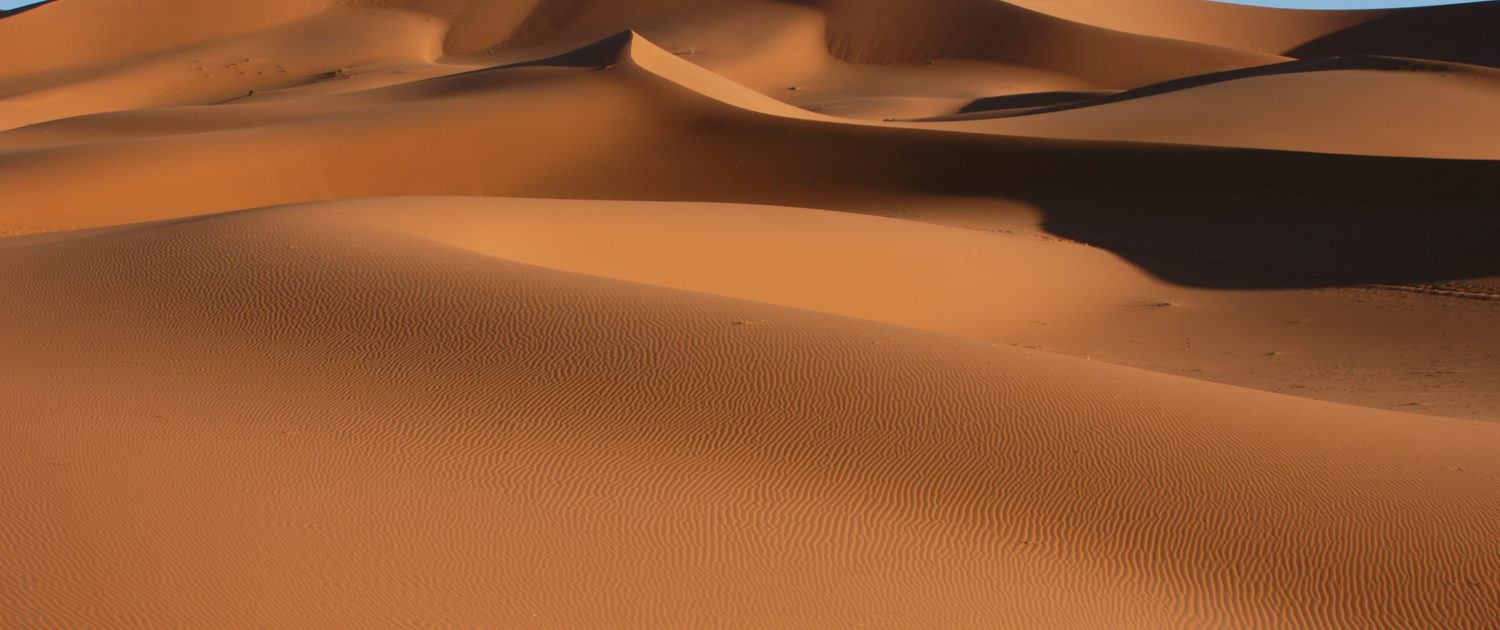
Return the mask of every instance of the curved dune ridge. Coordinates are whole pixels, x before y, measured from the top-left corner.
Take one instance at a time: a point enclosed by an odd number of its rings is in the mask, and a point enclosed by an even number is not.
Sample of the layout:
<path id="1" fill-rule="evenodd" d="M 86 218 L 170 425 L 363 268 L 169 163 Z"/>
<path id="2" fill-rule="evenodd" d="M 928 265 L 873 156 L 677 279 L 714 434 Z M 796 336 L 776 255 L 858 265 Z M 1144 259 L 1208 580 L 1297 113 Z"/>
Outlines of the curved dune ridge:
<path id="1" fill-rule="evenodd" d="M 1491 33 L 1500 3 L 1418 10 L 1304 13 L 1175 0 L 1108 3 L 1083 0 L 223 0 L 55 0 L 0 22 L 0 358 L 0 627 L 1071 628 L 1488 628 L 1500 622 L 1500 257 L 1496 253 L 1500 83 Z"/>

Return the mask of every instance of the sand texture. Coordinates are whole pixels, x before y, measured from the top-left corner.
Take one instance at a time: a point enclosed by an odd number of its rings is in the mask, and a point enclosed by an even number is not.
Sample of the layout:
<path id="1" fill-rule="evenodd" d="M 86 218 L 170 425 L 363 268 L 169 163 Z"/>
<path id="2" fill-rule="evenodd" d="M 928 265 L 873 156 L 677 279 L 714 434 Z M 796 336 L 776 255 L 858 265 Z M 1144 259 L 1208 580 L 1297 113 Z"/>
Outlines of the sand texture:
<path id="1" fill-rule="evenodd" d="M 0 567 L 0 628 L 1500 628 L 1500 42 L 1500 3 L 1392 11 L 1296 12 L 1178 0 L 59 0 L 0 16 Z"/>

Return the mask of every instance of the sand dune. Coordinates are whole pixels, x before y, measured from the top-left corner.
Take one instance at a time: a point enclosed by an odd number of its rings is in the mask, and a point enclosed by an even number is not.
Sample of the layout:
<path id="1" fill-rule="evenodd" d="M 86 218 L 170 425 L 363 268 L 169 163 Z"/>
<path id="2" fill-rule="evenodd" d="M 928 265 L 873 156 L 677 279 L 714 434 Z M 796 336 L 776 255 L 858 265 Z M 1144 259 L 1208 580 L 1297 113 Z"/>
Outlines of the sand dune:
<path id="1" fill-rule="evenodd" d="M 1500 313 L 1498 84 L 1489 25 L 1497 4 L 1406 11 L 1301 13 L 1194 2 L 739 0 L 63 0 L 0 16 L 0 446 L 0 627 L 290 627 L 1485 628 L 1500 624 Z"/>
<path id="2" fill-rule="evenodd" d="M 363 202 L 386 211 L 414 202 L 427 210 L 417 220 L 381 219 L 392 229 L 508 260 L 554 269 L 859 318 L 1240 385 L 1392 409 L 1491 419 L 1500 397 L 1491 385 L 1500 375 L 1492 355 L 1500 340 L 1485 316 L 1494 306 L 1460 298 L 1445 300 L 1440 315 L 1423 308 L 1416 317 L 1408 296 L 1388 292 L 1350 296 L 1332 292 L 1282 291 L 1257 293 L 1181 287 L 1157 279 L 1097 249 L 1021 235 L 911 224 L 904 221 L 798 208 L 681 203 L 564 202 L 551 200 L 446 198 Z M 1464 382 L 1446 384 L 1441 397 L 1432 396 L 1433 372 L 1418 365 L 1465 376 Z M 1363 374 L 1347 373 L 1356 364 Z"/>
<path id="3" fill-rule="evenodd" d="M 1247 147 L 1366 155 L 1474 159 L 1500 159 L 1500 69 L 1384 57 L 1344 57 L 1331 60 L 1301 61 L 1194 77 L 1117 93 L 1067 100 L 1050 107 L 995 108 L 994 103 L 977 111 L 928 120 L 982 119 L 983 123 L 954 125 L 959 129 L 1027 136 L 1176 143 L 1209 146 Z M 1392 133 L 1369 133 L 1380 128 L 1391 129 Z"/>
<path id="4" fill-rule="evenodd" d="M 1286 10 L 1198 0 L 1138 0 L 1129 3 L 1105 2 L 1094 0 L 1007 0 L 1008 3 L 1068 20 L 1114 30 L 1276 54 L 1284 54 L 1313 40 L 1390 15 L 1391 11 Z"/>
<path id="5" fill-rule="evenodd" d="M 995 620 L 1117 626 L 1369 623 L 1390 618 L 1449 626 L 1493 621 L 1496 500 L 1495 426 L 1326 405 L 778 308 L 567 275 L 479 256 L 380 226 L 362 206 L 275 210 L 6 245 L 7 328 L 8 385 L 22 396 L 6 425 L 13 513 L 6 607 L 18 619 L 155 625 L 172 619 L 247 626 L 321 620 L 413 623 L 437 613 L 456 623 L 781 625 L 794 620 L 983 628 Z M 391 209 L 443 222 L 445 212 L 408 203 Z M 137 533 L 174 525 L 173 545 Z M 502 596 L 452 604 L 483 591 Z M 876 580 L 835 578 L 852 570 Z M 311 587 L 321 598 L 288 597 Z"/>
<path id="6" fill-rule="evenodd" d="M 1412 57 L 1444 60 L 1495 67 L 1500 65 L 1500 53 L 1494 44 L 1493 34 L 1500 25 L 1500 2 L 1491 0 L 1477 3 L 1423 8 L 1418 10 L 1401 11 L 1330 33 L 1289 52 L 1294 55 L 1305 57 L 1358 54 Z"/>
<path id="7" fill-rule="evenodd" d="M 828 124 L 800 114 L 765 114 L 777 105 L 681 63 L 649 68 L 627 55 L 605 70 L 567 54 L 533 63 L 512 64 L 346 95 L 74 118 L 17 130 L 0 147 L 0 186 L 16 191 L 0 213 L 0 226 L 13 232 L 77 228 L 340 197 L 439 194 L 753 202 L 880 212 L 928 203 L 932 194 L 996 199 L 1028 211 L 1018 219 L 1034 222 L 1039 207 L 1051 232 L 1134 256 L 1147 252 L 1287 274 L 1262 280 L 1280 286 L 1339 283 L 1428 284 L 1487 277 L 1499 273 L 1487 227 L 1500 220 L 1485 197 L 1498 167 L 1495 162 L 1415 160 L 1111 143 L 1076 144 L 1011 136 L 947 132 L 940 125 Z M 1328 239 L 1348 237 L 1352 221 L 1366 247 L 1348 251 L 1327 248 Z M 1182 282 L 1205 282 L 1147 258 L 1140 263 Z M 1248 188 L 1226 197 L 1225 187 L 1242 187 L 1247 172 L 1280 186 Z M 584 49 L 615 51 L 627 40 L 616 35 Z M 68 179 L 91 182 L 88 187 L 38 184 Z M 1229 242 L 1215 237 L 1229 226 L 1242 237 Z M 101 128 L 109 141 L 91 141 Z"/>

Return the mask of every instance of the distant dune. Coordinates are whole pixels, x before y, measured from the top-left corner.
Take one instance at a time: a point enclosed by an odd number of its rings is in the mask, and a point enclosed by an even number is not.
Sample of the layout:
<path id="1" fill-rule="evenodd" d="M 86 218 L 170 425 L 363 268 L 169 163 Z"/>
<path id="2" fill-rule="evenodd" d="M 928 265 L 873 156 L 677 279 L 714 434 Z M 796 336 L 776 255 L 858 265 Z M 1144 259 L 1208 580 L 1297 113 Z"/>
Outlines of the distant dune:
<path id="1" fill-rule="evenodd" d="M 1500 3 L 1401 11 L 1295 12 L 1179 0 L 940 0 L 59 0 L 0 18 L 0 332 L 0 627 L 1004 628 L 1486 628 L 1500 625 L 1500 167 Z"/>

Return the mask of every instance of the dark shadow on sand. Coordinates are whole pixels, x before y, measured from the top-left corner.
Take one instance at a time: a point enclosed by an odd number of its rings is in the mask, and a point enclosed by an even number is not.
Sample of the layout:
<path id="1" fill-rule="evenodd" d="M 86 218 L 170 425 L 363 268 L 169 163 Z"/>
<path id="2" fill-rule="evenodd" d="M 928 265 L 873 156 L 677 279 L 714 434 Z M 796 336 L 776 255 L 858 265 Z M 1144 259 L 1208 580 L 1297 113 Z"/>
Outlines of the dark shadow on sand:
<path id="1" fill-rule="evenodd" d="M 1447 61 L 1494 67 L 1500 67 L 1500 1 L 1404 10 L 1327 35 L 1290 51 L 1289 56 L 1305 58 L 1344 55 L 1385 55 Z"/>
<path id="2" fill-rule="evenodd" d="M 1231 81 L 1270 76 L 1316 72 L 1360 70 L 1409 72 L 1443 72 L 1451 70 L 1451 66 L 1423 60 L 1361 55 L 1293 61 L 1186 77 L 1117 92 L 1047 92 L 983 98 L 973 101 L 952 115 L 922 119 L 918 122 L 1006 118 L 1059 112 L 1105 105 L 1154 96 Z"/>

